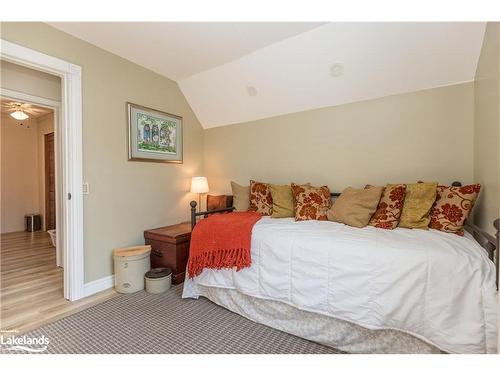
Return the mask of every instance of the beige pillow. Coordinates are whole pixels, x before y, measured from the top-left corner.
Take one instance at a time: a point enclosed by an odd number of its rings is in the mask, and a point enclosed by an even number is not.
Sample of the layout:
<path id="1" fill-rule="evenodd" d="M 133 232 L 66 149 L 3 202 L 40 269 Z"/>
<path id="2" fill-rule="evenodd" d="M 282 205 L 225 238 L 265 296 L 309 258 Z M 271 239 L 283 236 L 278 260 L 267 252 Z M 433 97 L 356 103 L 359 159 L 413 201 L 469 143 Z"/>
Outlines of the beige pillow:
<path id="1" fill-rule="evenodd" d="M 233 198 L 233 205 L 236 211 L 248 211 L 250 198 L 249 199 L 250 194 L 250 190 L 249 186 L 242 186 L 232 181 L 231 182 L 231 186 Z"/>
<path id="2" fill-rule="evenodd" d="M 360 228 L 364 227 L 369 223 L 370 219 L 377 209 L 384 187 L 379 187 L 374 186 L 364 189 L 357 189 L 350 187 L 346 188 L 336 200 L 333 205 L 329 210 L 327 214 L 328 220 L 345 224 L 351 226 Z"/>
<path id="3" fill-rule="evenodd" d="M 399 224 L 399 227 L 415 229 L 427 229 L 430 221 L 430 211 L 436 199 L 437 191 L 437 183 L 416 183 L 414 184 L 407 184 L 406 193 L 403 207 Z"/>
<path id="4" fill-rule="evenodd" d="M 276 185 L 270 184 L 270 188 L 272 197 L 273 205 L 271 217 L 275 218 L 294 217 L 294 203 L 293 198 L 292 189 L 290 185 Z"/>

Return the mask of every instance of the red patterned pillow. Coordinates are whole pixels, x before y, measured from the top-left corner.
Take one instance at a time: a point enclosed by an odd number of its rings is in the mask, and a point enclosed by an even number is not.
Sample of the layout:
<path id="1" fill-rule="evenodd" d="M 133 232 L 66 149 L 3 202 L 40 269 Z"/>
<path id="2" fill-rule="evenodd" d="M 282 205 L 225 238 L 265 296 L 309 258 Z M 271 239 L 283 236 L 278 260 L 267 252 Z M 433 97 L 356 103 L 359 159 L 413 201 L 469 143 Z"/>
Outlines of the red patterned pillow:
<path id="1" fill-rule="evenodd" d="M 327 212 L 331 205 L 331 200 L 330 191 L 327 186 L 315 187 L 309 184 L 301 185 L 291 183 L 295 209 L 295 221 L 314 220 L 328 220 Z"/>
<path id="2" fill-rule="evenodd" d="M 272 199 L 271 190 L 269 184 L 250 180 L 250 202 L 249 206 L 248 211 L 252 211 L 261 213 L 263 215 L 270 216 L 272 213 L 273 200 Z"/>
<path id="3" fill-rule="evenodd" d="M 436 200 L 432 208 L 430 216 L 430 228 L 463 236 L 464 234 L 463 226 L 471 211 L 479 194 L 481 186 L 480 184 L 475 184 L 461 187 L 447 186 L 438 185 L 437 189 L 437 195 Z"/>
<path id="4" fill-rule="evenodd" d="M 388 229 L 394 229 L 398 226 L 406 194 L 406 185 L 402 184 L 388 184 L 385 188 L 383 192 L 376 211 L 370 220 L 369 225 L 379 228 Z"/>

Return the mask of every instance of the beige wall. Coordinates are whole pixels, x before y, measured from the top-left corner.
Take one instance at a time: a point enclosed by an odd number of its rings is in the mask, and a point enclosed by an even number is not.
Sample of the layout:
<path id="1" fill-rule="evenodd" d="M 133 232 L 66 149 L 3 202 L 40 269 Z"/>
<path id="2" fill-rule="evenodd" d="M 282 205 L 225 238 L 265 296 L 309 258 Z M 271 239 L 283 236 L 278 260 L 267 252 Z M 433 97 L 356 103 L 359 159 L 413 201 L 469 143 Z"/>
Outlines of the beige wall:
<path id="1" fill-rule="evenodd" d="M 474 150 L 474 179 L 483 185 L 483 189 L 475 211 L 475 220 L 478 225 L 494 234 L 492 223 L 494 219 L 500 217 L 500 207 L 499 203 L 500 187 L 500 106 L 500 23 L 488 23 L 476 73 L 474 89 L 475 93 Z"/>
<path id="2" fill-rule="evenodd" d="M 6 233 L 24 230 L 24 214 L 39 213 L 37 146 L 37 128 L 35 120 L 29 121 L 20 126 L 18 121 L 7 115 L 2 114 L 0 126 L 1 130 L 1 232 Z M 29 122 L 30 128 L 26 127 Z"/>
<path id="3" fill-rule="evenodd" d="M 54 131 L 53 113 L 35 119 L 31 119 L 26 122 L 31 127 L 20 126 L 18 121 L 7 115 L 2 114 L 1 131 L 2 162 L 1 199 L 2 206 L 1 211 L 1 232 L 5 233 L 24 230 L 24 215 L 28 213 L 39 213 L 42 217 L 42 229 L 45 229 L 45 192 L 44 135 Z"/>
<path id="4" fill-rule="evenodd" d="M 0 67 L 1 73 L 0 87 L 29 94 L 57 101 L 61 101 L 61 81 L 59 77 L 31 69 L 4 61 L 1 61 Z"/>
<path id="5" fill-rule="evenodd" d="M 220 193 L 230 191 L 229 181 L 233 179 L 238 182 L 246 184 L 250 178 L 277 183 L 306 182 L 329 185 L 332 190 L 339 191 L 348 186 L 361 187 L 368 183 L 381 184 L 422 180 L 449 183 L 457 179 L 467 184 L 473 180 L 472 144 L 473 92 L 472 83 L 457 85 L 287 115 L 241 124 L 205 130 L 205 166 L 211 189 Z"/>
<path id="6" fill-rule="evenodd" d="M 39 194 L 39 198 L 40 206 L 39 210 L 42 215 L 43 228 L 46 229 L 45 212 L 45 143 L 45 135 L 54 132 L 54 117 L 53 113 L 50 113 L 41 117 L 37 119 L 37 145 L 38 149 L 37 156 L 38 165 L 37 166 L 38 172 Z M 57 222 L 56 225 L 57 228 Z"/>
<path id="7" fill-rule="evenodd" d="M 85 281 L 89 282 L 113 274 L 111 253 L 113 248 L 143 243 L 143 230 L 175 223 L 189 218 L 189 202 L 194 196 L 189 194 L 190 176 L 203 174 L 202 154 L 203 144 L 203 130 L 176 83 L 128 61 L 41 23 L 1 23 L 2 39 L 25 46 L 82 66 L 83 116 L 83 158 L 84 180 L 90 184 L 90 194 L 84 196 L 84 227 Z M 184 161 L 182 165 L 175 164 L 132 162 L 127 161 L 126 101 L 135 103 L 182 116 L 184 128 Z"/>

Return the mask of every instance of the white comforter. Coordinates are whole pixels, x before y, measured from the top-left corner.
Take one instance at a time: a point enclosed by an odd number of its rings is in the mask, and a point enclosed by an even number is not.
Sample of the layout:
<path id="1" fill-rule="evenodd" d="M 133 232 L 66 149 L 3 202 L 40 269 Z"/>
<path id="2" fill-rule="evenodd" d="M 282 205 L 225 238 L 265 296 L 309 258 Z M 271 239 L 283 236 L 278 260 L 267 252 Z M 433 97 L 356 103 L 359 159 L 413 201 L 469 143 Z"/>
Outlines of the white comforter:
<path id="1" fill-rule="evenodd" d="M 480 245 L 468 234 L 464 237 L 432 230 L 413 230 L 398 228 L 392 231 L 367 227 L 359 229 L 331 222 L 310 221 L 296 222 L 291 219 L 272 219 L 264 216 L 253 228 L 251 250 L 252 266 L 241 271 L 205 269 L 197 278 L 185 281 L 183 297 L 198 297 L 197 285 L 236 289 L 249 296 L 280 301 L 299 308 L 352 322 L 370 329 L 392 328 L 410 333 L 448 352 L 457 353 L 496 353 L 497 311 L 497 296 L 495 284 L 495 268 Z"/>

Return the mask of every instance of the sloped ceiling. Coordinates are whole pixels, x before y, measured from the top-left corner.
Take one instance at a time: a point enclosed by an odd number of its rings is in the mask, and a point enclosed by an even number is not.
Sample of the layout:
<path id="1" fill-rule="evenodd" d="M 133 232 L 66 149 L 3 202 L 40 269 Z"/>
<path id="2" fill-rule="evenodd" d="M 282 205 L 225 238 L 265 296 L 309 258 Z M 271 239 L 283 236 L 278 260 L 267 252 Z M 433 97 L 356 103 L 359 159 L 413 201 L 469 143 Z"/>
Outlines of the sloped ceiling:
<path id="1" fill-rule="evenodd" d="M 53 26 L 176 80 L 202 124 L 206 128 L 239 123 L 273 116 L 470 81 L 474 78 L 486 23 L 448 23 L 184 23 L 52 23 Z"/>
<path id="2" fill-rule="evenodd" d="M 281 40 L 322 25 L 322 23 L 303 23 L 299 22 L 281 23 L 266 23 L 262 22 L 248 23 L 194 22 L 63 22 L 61 23 L 50 23 L 50 25 L 127 59 L 174 80 L 178 81 L 182 79 L 239 58 L 247 54 Z"/>

